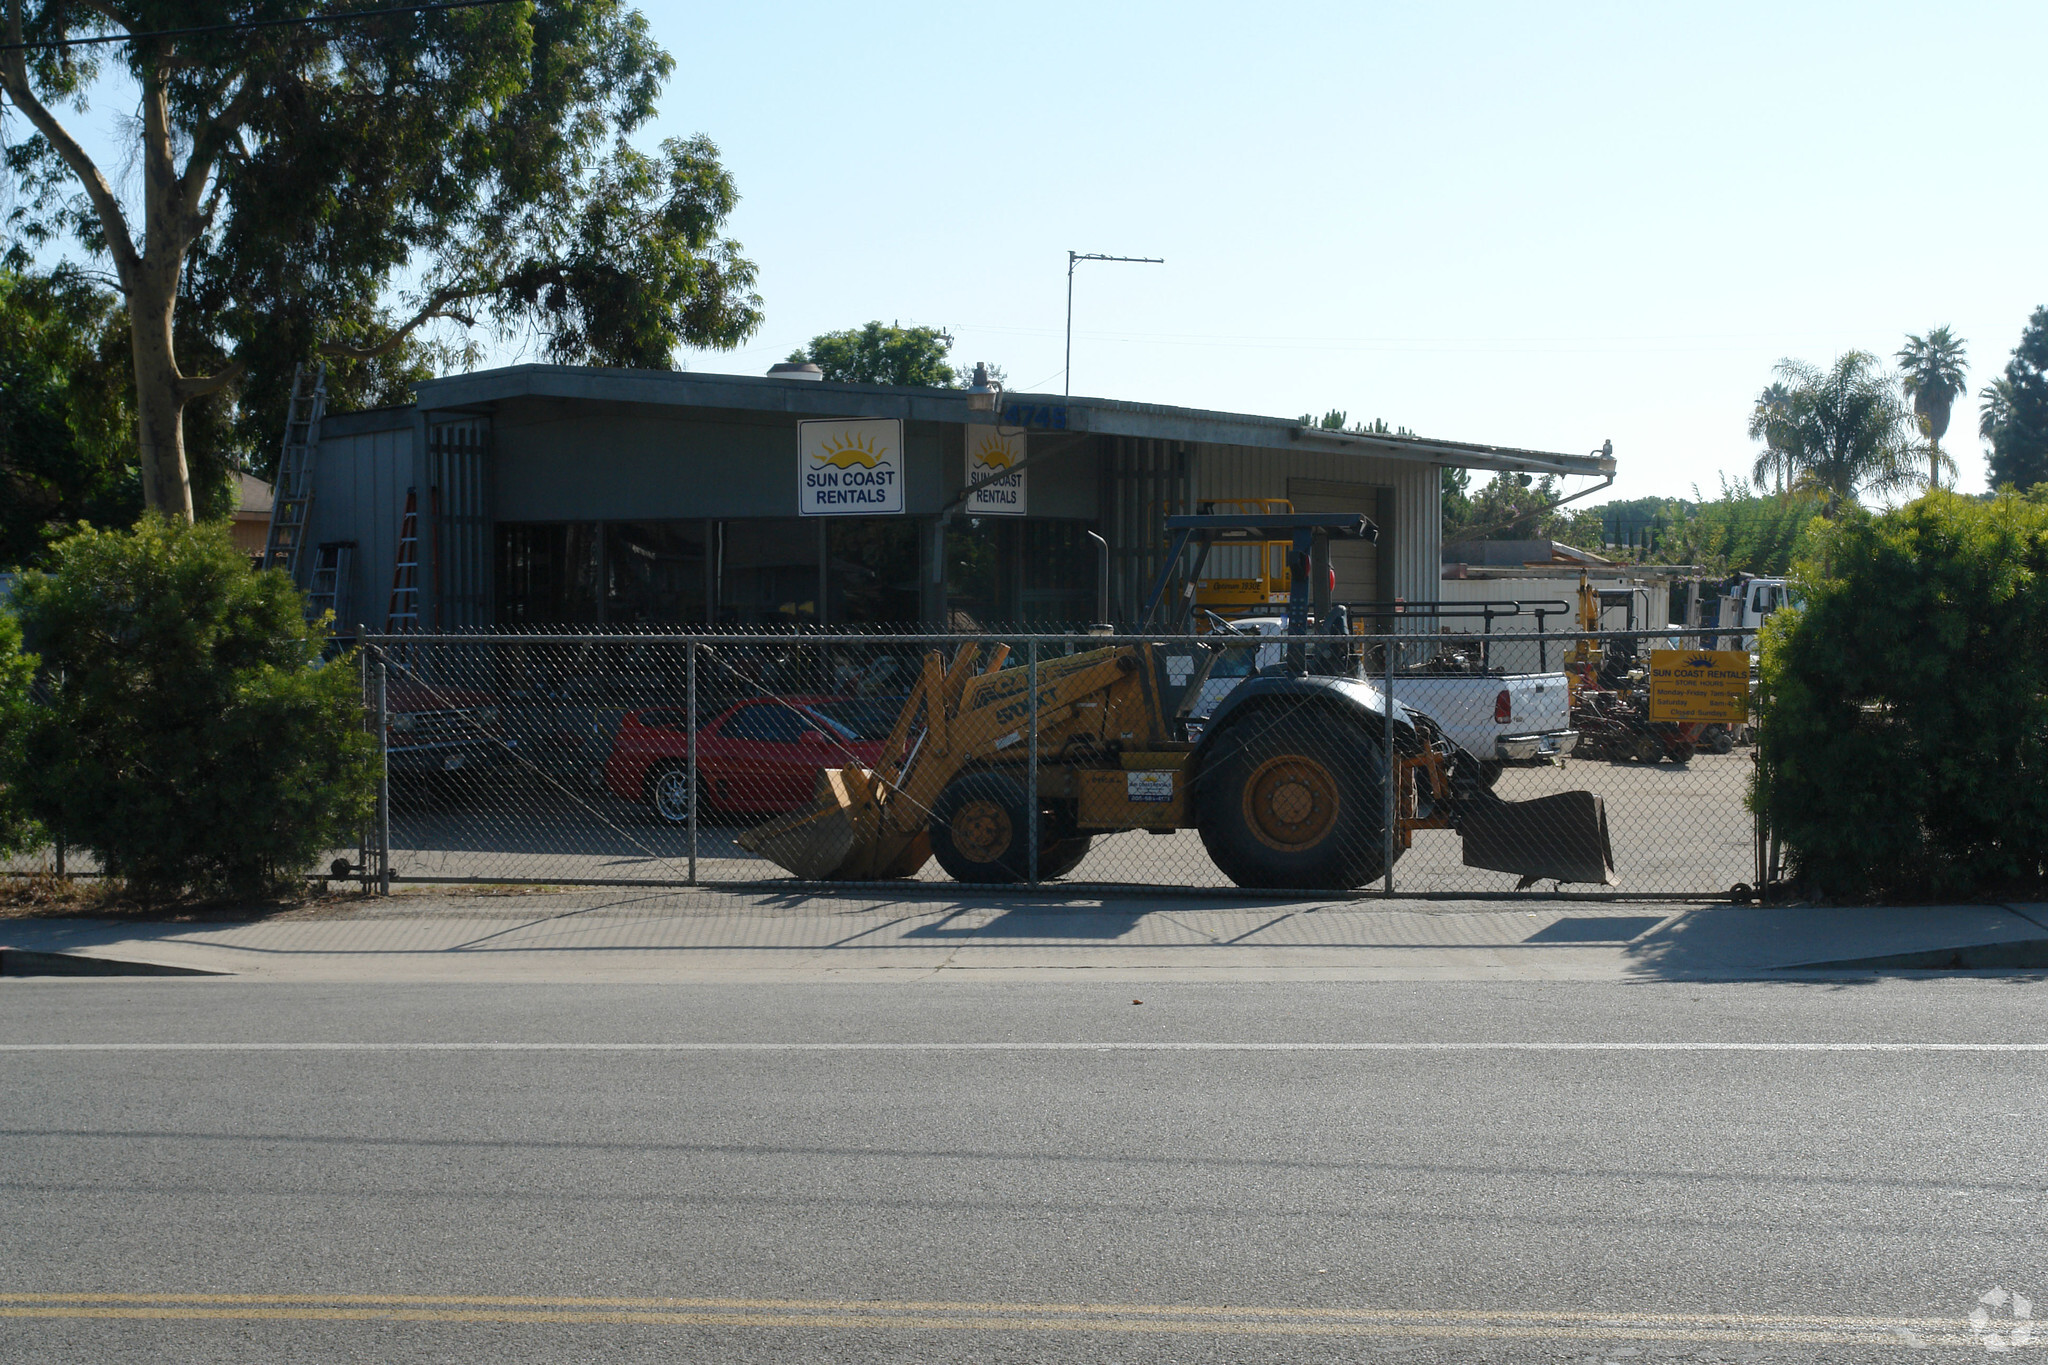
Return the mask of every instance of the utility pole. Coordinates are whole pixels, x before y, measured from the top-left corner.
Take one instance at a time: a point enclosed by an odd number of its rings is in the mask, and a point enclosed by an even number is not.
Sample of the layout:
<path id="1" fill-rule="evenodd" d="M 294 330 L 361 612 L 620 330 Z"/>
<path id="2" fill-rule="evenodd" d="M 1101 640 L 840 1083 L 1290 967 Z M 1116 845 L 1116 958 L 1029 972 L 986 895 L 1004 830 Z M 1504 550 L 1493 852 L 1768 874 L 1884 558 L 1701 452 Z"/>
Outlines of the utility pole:
<path id="1" fill-rule="evenodd" d="M 1071 359 L 1073 284 L 1075 268 L 1080 261 L 1098 261 L 1132 263 L 1164 263 L 1163 258 L 1135 258 L 1095 253 L 1078 253 L 1070 249 L 1067 254 L 1069 258 L 1067 288 L 1067 303 L 1064 394 L 1071 396 Z"/>

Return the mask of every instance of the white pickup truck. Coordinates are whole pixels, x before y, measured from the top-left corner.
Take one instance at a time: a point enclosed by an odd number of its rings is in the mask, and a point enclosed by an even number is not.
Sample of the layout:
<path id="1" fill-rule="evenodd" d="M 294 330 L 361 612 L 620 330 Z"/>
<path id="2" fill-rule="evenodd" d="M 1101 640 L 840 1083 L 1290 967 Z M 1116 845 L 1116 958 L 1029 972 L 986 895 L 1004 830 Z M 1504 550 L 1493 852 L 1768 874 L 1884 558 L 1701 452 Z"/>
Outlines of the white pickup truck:
<path id="1" fill-rule="evenodd" d="M 1575 747 L 1579 735 L 1571 729 L 1569 682 L 1563 672 L 1532 674 L 1396 674 L 1394 700 L 1430 717 L 1471 759 L 1482 782 L 1491 787 L 1504 766 L 1535 766 L 1564 759 Z M 1247 645 L 1229 651 L 1214 663 L 1188 715 L 1191 736 L 1232 690 L 1248 676 L 1283 664 L 1283 644 Z M 1245 635 L 1274 636 L 1285 633 L 1284 617 L 1247 617 L 1230 623 Z M 1385 679 L 1366 680 L 1383 685 Z"/>

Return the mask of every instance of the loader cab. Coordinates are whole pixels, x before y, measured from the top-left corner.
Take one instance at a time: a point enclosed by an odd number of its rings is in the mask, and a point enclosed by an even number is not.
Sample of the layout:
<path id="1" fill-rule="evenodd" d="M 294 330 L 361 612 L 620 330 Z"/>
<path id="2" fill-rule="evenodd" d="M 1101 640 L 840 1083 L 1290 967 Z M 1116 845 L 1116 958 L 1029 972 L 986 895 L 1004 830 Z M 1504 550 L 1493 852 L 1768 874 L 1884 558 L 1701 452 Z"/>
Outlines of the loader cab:
<path id="1" fill-rule="evenodd" d="M 1227 619 L 1268 612 L 1286 603 L 1291 591 L 1290 552 L 1291 538 L 1262 541 L 1233 541 L 1214 545 L 1205 563 L 1204 572 L 1193 579 L 1197 631 L 1208 629 L 1212 616 Z M 1199 514 L 1261 517 L 1293 514 L 1293 504 L 1285 498 L 1250 499 L 1207 500 L 1198 505 Z"/>
<path id="2" fill-rule="evenodd" d="M 1142 627 L 1149 630 L 1160 612 L 1168 586 L 1190 548 L 1195 551 L 1184 602 L 1172 611 L 1171 627 L 1192 635 L 1197 612 L 1195 593 L 1209 558 L 1220 547 L 1286 545 L 1289 590 L 1286 605 L 1287 635 L 1307 636 L 1313 622 L 1319 633 L 1341 638 L 1314 650 L 1312 660 L 1325 669 L 1351 658 L 1349 613 L 1334 605 L 1328 547 L 1331 536 L 1377 542 L 1378 527 L 1361 513 L 1268 513 L 1259 515 L 1213 514 L 1166 517 L 1165 527 L 1174 540 L 1147 601 Z M 1284 668 L 1295 677 L 1308 674 L 1313 654 L 1304 640 L 1297 640 L 1285 647 Z"/>

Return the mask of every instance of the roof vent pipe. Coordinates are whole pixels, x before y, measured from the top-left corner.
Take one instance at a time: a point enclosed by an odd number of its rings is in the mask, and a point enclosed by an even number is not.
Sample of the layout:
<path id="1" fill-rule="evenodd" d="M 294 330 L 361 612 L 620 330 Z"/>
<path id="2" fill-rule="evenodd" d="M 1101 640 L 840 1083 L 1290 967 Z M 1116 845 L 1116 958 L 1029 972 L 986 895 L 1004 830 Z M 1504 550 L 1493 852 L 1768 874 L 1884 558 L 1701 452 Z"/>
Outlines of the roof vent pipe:
<path id="1" fill-rule="evenodd" d="M 767 372 L 769 377 L 798 380 L 823 381 L 822 369 L 814 363 L 785 361 L 772 365 Z"/>

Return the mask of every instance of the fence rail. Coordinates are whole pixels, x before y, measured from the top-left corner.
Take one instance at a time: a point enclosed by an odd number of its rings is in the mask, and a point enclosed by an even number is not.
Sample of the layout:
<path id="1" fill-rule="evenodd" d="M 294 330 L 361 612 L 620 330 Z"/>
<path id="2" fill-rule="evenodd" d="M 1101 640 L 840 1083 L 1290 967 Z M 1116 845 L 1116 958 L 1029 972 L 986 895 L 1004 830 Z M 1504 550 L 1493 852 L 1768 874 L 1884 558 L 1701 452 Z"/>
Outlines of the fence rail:
<path id="1" fill-rule="evenodd" d="M 387 781 L 376 829 L 334 857 L 368 885 L 414 882 L 686 886 L 737 891 L 816 891 L 822 884 L 764 856 L 761 828 L 811 807 L 823 771 L 891 774 L 889 821 L 922 831 L 932 853 L 849 870 L 851 883 L 943 892 L 959 881 L 1119 892 L 1500 897 L 1532 885 L 1593 896 L 1704 898 L 1765 881 L 1764 840 L 1745 802 L 1753 766 L 1748 719 L 1713 725 L 1652 722 L 1647 711 L 1647 649 L 1728 647 L 1730 631 L 1552 631 L 1486 635 L 1486 669 L 1465 634 L 1263 637 L 1059 634 L 472 633 L 365 637 L 365 723 L 383 738 Z M 1611 882 L 1527 876 L 1529 865 L 1558 870 L 1524 829 L 1502 865 L 1474 865 L 1475 832 L 1508 812 L 1602 808 L 1615 867 Z M 1003 734 L 974 732 L 983 716 L 902 715 L 906 696 L 953 673 L 1012 698 Z M 1368 705 L 1390 693 L 1398 706 L 1369 725 L 1323 695 L 1230 710 L 1241 685 L 1288 672 L 1290 661 Z M 1114 690 L 1075 703 L 1052 695 L 1063 679 L 1114 654 L 1139 660 L 1159 695 L 1142 706 Z M 1311 868 L 1303 851 L 1312 832 L 1337 828 L 1342 855 Z M 980 743 L 981 759 L 955 772 L 939 754 Z M 1145 706 L 1170 712 L 1171 734 L 1142 733 Z M 1512 651 L 1541 648 L 1547 671 Z"/>

